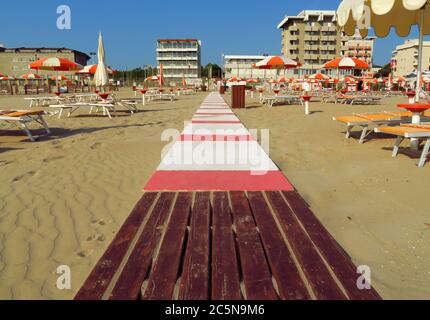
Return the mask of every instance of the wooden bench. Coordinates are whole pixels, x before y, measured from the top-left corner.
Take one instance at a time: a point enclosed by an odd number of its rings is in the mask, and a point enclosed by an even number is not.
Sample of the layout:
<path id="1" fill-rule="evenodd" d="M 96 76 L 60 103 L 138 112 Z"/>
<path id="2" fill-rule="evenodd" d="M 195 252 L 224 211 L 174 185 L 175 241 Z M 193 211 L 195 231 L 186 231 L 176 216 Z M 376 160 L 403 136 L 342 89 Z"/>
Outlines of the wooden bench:
<path id="1" fill-rule="evenodd" d="M 165 299 L 203 300 L 282 299 L 381 299 L 375 289 L 359 290 L 356 285 L 359 273 L 349 257 L 323 226 L 297 192 L 261 191 L 250 192 L 236 191 L 224 192 L 214 191 L 210 192 L 150 192 L 144 194 L 76 295 L 76 300 L 97 299 Z"/>

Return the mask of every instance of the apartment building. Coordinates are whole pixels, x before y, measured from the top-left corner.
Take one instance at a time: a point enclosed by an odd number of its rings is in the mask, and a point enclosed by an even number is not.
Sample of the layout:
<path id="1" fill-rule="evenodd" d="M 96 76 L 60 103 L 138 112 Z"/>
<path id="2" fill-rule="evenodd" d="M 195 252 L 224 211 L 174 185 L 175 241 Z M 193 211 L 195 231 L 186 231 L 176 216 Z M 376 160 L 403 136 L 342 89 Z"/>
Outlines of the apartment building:
<path id="1" fill-rule="evenodd" d="M 196 39 L 159 39 L 157 42 L 157 60 L 158 68 L 162 63 L 163 67 L 163 75 L 167 83 L 179 83 L 184 75 L 185 76 L 189 84 L 198 83 L 201 81 L 201 41 Z"/>
<path id="2" fill-rule="evenodd" d="M 393 53 L 392 60 L 395 60 L 394 76 L 404 76 L 417 71 L 418 67 L 418 39 L 410 39 L 412 40 L 407 40 L 402 44 L 397 46 Z M 426 71 L 430 70 L 430 41 L 424 41 L 423 44 L 422 65 L 422 71 Z"/>
<path id="3" fill-rule="evenodd" d="M 257 79 L 277 79 L 277 70 L 262 70 L 251 68 L 254 64 L 266 58 L 268 55 L 225 55 L 223 61 L 223 65 L 225 74 L 225 78 L 238 77 L 250 79 L 250 78 Z"/>
<path id="4" fill-rule="evenodd" d="M 302 64 L 302 73 L 307 74 L 317 72 L 326 72 L 321 68 L 325 63 L 333 59 L 342 55 L 347 49 L 346 45 L 350 37 L 344 35 L 344 33 L 338 28 L 336 18 L 336 12 L 331 10 L 305 10 L 294 16 L 285 16 L 283 20 L 279 23 L 277 27 L 282 30 L 282 53 L 287 57 L 296 60 Z"/>
<path id="5" fill-rule="evenodd" d="M 47 48 L 43 47 L 39 48 L 28 48 L 24 47 L 16 48 L 7 48 L 3 46 L 0 46 L 0 72 L 9 76 L 18 77 L 26 73 L 30 72 L 28 65 L 33 62 L 40 59 L 53 57 L 64 58 L 75 62 L 85 67 L 90 59 L 90 56 L 82 52 L 76 50 L 65 48 Z M 38 71 L 39 74 L 43 76 L 53 76 L 57 74 L 56 72 L 48 71 Z M 72 77 L 74 74 L 73 72 L 69 74 L 61 73 L 68 77 Z"/>

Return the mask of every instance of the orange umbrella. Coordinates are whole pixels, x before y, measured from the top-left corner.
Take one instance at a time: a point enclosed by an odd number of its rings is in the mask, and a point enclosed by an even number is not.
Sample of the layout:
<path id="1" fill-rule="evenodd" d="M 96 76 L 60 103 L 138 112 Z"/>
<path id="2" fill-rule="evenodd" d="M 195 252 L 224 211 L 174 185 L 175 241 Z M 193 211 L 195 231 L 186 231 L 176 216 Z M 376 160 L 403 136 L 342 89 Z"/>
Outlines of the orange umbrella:
<path id="1" fill-rule="evenodd" d="M 245 81 L 248 83 L 258 83 L 259 81 L 255 79 L 249 79 Z"/>
<path id="2" fill-rule="evenodd" d="M 77 71 L 82 69 L 83 67 L 80 65 L 67 59 L 63 58 L 51 57 L 53 58 L 46 58 L 38 60 L 30 64 L 28 68 L 38 70 L 59 71 Z"/>
<path id="3" fill-rule="evenodd" d="M 1 76 L 0 79 L 0 81 L 4 81 L 15 80 L 15 78 L 13 77 L 5 76 Z"/>
<path id="4" fill-rule="evenodd" d="M 365 62 L 356 58 L 348 57 L 340 57 L 327 62 L 324 66 L 325 69 L 344 69 L 348 70 L 357 69 L 369 69 L 369 65 Z"/>
<path id="5" fill-rule="evenodd" d="M 153 76 L 149 76 L 144 80 L 147 81 L 159 81 L 159 76 L 155 75 Z"/>
<path id="6" fill-rule="evenodd" d="M 88 65 L 86 66 L 81 70 L 75 73 L 78 74 L 90 74 L 94 75 L 95 74 L 97 70 L 98 64 L 94 64 L 92 65 Z M 108 74 L 112 74 L 115 72 L 111 69 L 106 67 Z"/>
<path id="7" fill-rule="evenodd" d="M 285 57 L 277 56 L 268 56 L 268 57 L 260 61 L 253 65 L 254 68 L 259 69 L 283 69 L 296 68 L 302 65 L 296 61 Z"/>
<path id="8" fill-rule="evenodd" d="M 330 77 L 321 73 L 318 73 L 311 75 L 307 78 L 317 80 L 319 81 L 326 80 L 330 79 Z"/>
<path id="9" fill-rule="evenodd" d="M 43 78 L 39 75 L 34 73 L 28 73 L 23 75 L 22 74 L 21 78 L 26 80 L 41 79 Z"/>
<path id="10" fill-rule="evenodd" d="M 58 75 L 60 76 L 55 76 L 51 77 L 51 80 L 58 81 L 70 81 L 70 79 L 62 75 Z"/>

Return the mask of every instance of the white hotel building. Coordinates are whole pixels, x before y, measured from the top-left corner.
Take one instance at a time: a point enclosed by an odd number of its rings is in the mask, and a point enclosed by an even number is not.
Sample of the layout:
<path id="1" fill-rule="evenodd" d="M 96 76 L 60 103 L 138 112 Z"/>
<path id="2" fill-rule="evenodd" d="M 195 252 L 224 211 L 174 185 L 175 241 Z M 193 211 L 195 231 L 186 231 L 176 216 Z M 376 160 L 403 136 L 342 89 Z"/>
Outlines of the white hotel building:
<path id="1" fill-rule="evenodd" d="M 192 84 L 199 83 L 201 80 L 201 41 L 196 39 L 159 39 L 157 42 L 157 59 L 158 69 L 161 63 L 163 66 L 163 73 L 166 83 L 174 83 L 178 84 L 182 81 L 182 77 L 185 76 L 187 83 Z"/>
<path id="2" fill-rule="evenodd" d="M 225 55 L 223 60 L 223 66 L 225 74 L 225 78 L 238 77 L 260 79 L 277 79 L 277 75 L 276 70 L 265 70 L 253 69 L 252 65 L 268 57 L 264 55 Z M 282 75 L 283 75 L 283 71 L 280 71 Z"/>

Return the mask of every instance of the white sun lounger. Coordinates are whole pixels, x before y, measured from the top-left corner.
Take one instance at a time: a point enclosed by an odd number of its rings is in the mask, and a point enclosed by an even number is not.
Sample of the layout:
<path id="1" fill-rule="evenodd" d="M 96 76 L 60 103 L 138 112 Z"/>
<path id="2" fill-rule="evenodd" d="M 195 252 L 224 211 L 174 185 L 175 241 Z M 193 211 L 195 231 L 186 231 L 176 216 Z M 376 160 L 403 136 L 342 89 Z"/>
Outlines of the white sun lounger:
<path id="1" fill-rule="evenodd" d="M 30 140 L 33 142 L 36 140 L 31 133 L 26 123 L 32 122 L 36 122 L 40 124 L 44 127 L 47 134 L 52 134 L 46 122 L 43 117 L 44 111 L 42 110 L 5 110 L 0 112 L 0 121 L 4 121 L 19 124 L 25 132 Z"/>

